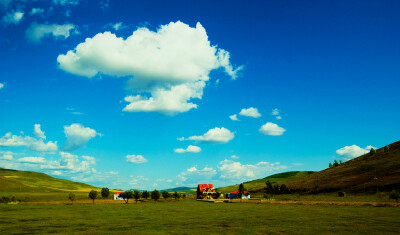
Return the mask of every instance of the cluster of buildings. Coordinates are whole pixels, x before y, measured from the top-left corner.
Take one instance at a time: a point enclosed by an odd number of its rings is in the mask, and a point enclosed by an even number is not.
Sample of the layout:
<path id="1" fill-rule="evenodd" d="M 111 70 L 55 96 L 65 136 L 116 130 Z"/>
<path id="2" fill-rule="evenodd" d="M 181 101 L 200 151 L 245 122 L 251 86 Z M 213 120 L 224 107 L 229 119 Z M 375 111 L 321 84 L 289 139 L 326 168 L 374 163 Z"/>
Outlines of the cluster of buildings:
<path id="1" fill-rule="evenodd" d="M 198 184 L 197 191 L 197 199 L 216 199 L 218 194 L 217 193 L 214 188 L 213 184 Z M 219 196 L 223 196 L 228 199 L 250 199 L 250 194 L 246 191 L 243 192 L 245 193 L 241 193 L 238 191 L 234 191 L 224 195 L 222 194 Z"/>

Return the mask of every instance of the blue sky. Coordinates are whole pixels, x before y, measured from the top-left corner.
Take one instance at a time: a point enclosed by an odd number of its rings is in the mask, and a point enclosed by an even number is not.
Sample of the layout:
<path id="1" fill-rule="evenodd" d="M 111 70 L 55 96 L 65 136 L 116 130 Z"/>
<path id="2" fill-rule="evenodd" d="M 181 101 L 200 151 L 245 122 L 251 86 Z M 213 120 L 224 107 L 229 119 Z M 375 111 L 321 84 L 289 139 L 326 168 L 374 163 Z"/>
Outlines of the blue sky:
<path id="1" fill-rule="evenodd" d="M 144 2 L 122 1 L 57 0 L 47 1 L 0 0 L 0 167 L 44 172 L 53 176 L 113 188 L 161 189 L 179 186 L 192 186 L 198 183 L 211 183 L 221 186 L 264 177 L 277 172 L 300 170 L 322 170 L 335 159 L 346 160 L 359 156 L 373 147 L 378 148 L 399 140 L 400 95 L 397 90 L 400 84 L 400 3 L 395 1 L 256 1 L 249 3 L 238 1 L 148 1 Z"/>

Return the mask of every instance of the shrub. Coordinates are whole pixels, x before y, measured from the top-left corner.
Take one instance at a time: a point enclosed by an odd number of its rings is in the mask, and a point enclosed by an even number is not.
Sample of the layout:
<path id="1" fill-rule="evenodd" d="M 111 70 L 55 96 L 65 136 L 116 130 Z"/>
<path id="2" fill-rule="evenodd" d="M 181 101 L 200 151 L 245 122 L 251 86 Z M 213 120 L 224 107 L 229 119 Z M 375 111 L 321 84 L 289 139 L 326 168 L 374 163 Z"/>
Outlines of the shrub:
<path id="1" fill-rule="evenodd" d="M 95 199 L 97 198 L 98 192 L 94 190 L 91 190 L 89 193 L 89 198 L 93 200 L 93 204 L 95 204 Z"/>
<path id="2" fill-rule="evenodd" d="M 109 196 L 109 189 L 107 188 L 102 188 L 101 193 L 102 197 L 104 198 L 108 198 Z"/>
<path id="3" fill-rule="evenodd" d="M 338 194 L 339 197 L 345 197 L 346 195 L 347 194 L 343 191 L 339 191 Z"/>
<path id="4" fill-rule="evenodd" d="M 3 196 L 0 198 L 0 203 L 7 203 L 11 202 L 11 199 L 9 197 Z"/>
<path id="5" fill-rule="evenodd" d="M 76 199 L 76 198 L 75 194 L 71 193 L 69 193 L 68 199 L 71 200 L 72 205 L 73 203 Z"/>
<path id="6" fill-rule="evenodd" d="M 269 199 L 271 199 L 271 195 L 266 193 L 262 196 L 264 196 L 264 198 Z"/>

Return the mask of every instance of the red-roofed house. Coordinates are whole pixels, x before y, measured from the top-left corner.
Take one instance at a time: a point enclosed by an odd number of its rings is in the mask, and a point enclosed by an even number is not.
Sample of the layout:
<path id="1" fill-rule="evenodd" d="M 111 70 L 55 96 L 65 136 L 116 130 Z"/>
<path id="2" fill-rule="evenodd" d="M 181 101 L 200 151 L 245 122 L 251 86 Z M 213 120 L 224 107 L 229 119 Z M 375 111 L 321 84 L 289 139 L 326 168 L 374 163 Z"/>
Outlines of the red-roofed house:
<path id="1" fill-rule="evenodd" d="M 239 191 L 234 191 L 232 192 L 231 193 L 227 195 L 229 199 L 250 199 L 250 194 L 248 194 L 247 190 L 246 192 L 245 190 L 243 194 L 239 193 Z"/>
<path id="2" fill-rule="evenodd" d="M 200 199 L 211 199 L 215 194 L 216 193 L 213 184 L 198 184 L 197 193 L 197 198 Z"/>
<path id="3" fill-rule="evenodd" d="M 117 192 L 113 194 L 115 195 L 113 196 L 114 200 L 123 200 L 122 196 L 121 198 L 120 195 L 122 192 Z"/>

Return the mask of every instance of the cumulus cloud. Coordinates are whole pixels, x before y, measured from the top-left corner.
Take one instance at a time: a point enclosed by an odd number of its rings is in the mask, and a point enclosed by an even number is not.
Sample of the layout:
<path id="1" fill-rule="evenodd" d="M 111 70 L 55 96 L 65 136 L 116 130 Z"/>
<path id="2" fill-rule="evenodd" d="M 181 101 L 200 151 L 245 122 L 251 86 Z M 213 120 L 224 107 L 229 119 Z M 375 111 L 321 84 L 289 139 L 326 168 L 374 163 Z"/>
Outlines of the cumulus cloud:
<path id="1" fill-rule="evenodd" d="M 28 136 L 24 136 L 12 135 L 12 133 L 7 133 L 6 135 L 0 138 L 0 146 L 8 147 L 12 147 L 25 146 L 30 149 L 36 151 L 57 151 L 58 147 L 57 145 L 57 141 L 54 142 L 50 141 L 46 143 L 42 139 L 38 139 Z"/>
<path id="2" fill-rule="evenodd" d="M 204 27 L 199 23 L 193 28 L 179 21 L 163 25 L 155 32 L 151 31 L 145 27 L 139 28 L 130 36 L 125 39 L 108 32 L 100 33 L 80 44 L 73 50 L 68 51 L 66 55 L 59 55 L 57 59 L 60 68 L 65 71 L 74 74 L 91 78 L 99 74 L 103 74 L 116 77 L 131 77 L 126 87 L 136 94 L 128 96 L 125 101 L 130 102 L 123 111 L 130 112 L 160 112 L 170 114 L 185 112 L 198 106 L 189 101 L 194 98 L 201 99 L 203 94 L 203 89 L 211 71 L 220 68 L 224 68 L 226 73 L 234 80 L 237 76 L 242 67 L 235 68 L 231 65 L 229 52 L 211 45 Z"/>
<path id="3" fill-rule="evenodd" d="M 8 151 L 4 152 L 0 152 L 0 153 L 2 156 L 1 155 L 0 160 L 13 160 L 13 156 L 15 153 Z"/>
<path id="4" fill-rule="evenodd" d="M 261 117 L 261 114 L 259 113 L 257 108 L 249 107 L 251 108 L 246 109 L 242 109 L 239 114 L 239 115 L 244 116 L 256 118 Z"/>
<path id="5" fill-rule="evenodd" d="M 286 130 L 284 128 L 280 127 L 276 124 L 269 122 L 268 122 L 262 126 L 259 130 L 259 132 L 265 135 L 276 136 L 278 136 L 283 135 L 283 134 Z"/>
<path id="6" fill-rule="evenodd" d="M 145 163 L 147 162 L 147 158 L 146 160 L 142 155 L 129 155 L 125 156 L 127 162 L 133 163 L 137 163 L 137 164 L 141 163 Z"/>
<path id="7" fill-rule="evenodd" d="M 180 148 L 174 150 L 175 153 L 197 153 L 201 151 L 201 148 L 197 146 L 189 145 L 186 149 Z"/>
<path id="8" fill-rule="evenodd" d="M 279 170 L 286 169 L 286 166 L 282 166 L 279 162 L 273 163 L 266 162 L 262 161 L 255 164 L 241 164 L 240 162 L 236 162 L 232 160 L 225 159 L 218 164 L 218 171 L 220 178 L 225 179 L 236 179 L 240 180 L 257 178 L 264 177 L 268 174 L 274 171 Z"/>
<path id="9" fill-rule="evenodd" d="M 42 14 L 44 11 L 44 9 L 40 8 L 32 8 L 29 14 L 31 16 L 38 14 Z"/>
<path id="10" fill-rule="evenodd" d="M 35 124 L 34 127 L 34 132 L 35 136 L 39 138 L 46 139 L 45 133 L 41 130 L 41 125 L 39 124 Z"/>
<path id="11" fill-rule="evenodd" d="M 22 157 L 24 158 L 19 158 L 18 161 L 24 163 L 33 163 L 31 164 L 46 163 L 45 158 L 41 157 Z"/>
<path id="12" fill-rule="evenodd" d="M 353 159 L 354 158 L 365 154 L 369 152 L 371 148 L 377 149 L 376 148 L 372 146 L 368 146 L 364 148 L 362 148 L 356 145 L 352 145 L 350 146 L 346 146 L 337 150 L 336 151 L 337 154 L 344 157 L 347 160 Z"/>
<path id="13" fill-rule="evenodd" d="M 197 166 L 194 166 L 181 173 L 177 176 L 178 181 L 182 183 L 189 184 L 196 184 L 202 181 L 208 181 L 212 179 L 217 173 L 217 172 L 214 168 L 205 167 L 202 169 L 197 169 Z"/>
<path id="14" fill-rule="evenodd" d="M 76 124 L 72 124 L 69 126 L 64 126 L 64 131 L 66 138 L 67 138 L 63 148 L 66 150 L 70 151 L 83 147 L 87 144 L 89 140 L 101 134 L 97 133 L 96 130 L 92 129 L 88 127 L 84 127 L 83 125 L 74 123 Z"/>
<path id="15" fill-rule="evenodd" d="M 42 40 L 41 39 L 47 36 L 53 35 L 56 39 L 66 39 L 70 36 L 71 32 L 76 27 L 72 24 L 65 24 L 61 25 L 57 24 L 39 24 L 35 22 L 31 24 L 31 25 L 26 31 L 26 36 L 29 40 L 33 42 L 38 43 Z M 77 30 L 72 32 L 77 33 Z"/>
<path id="16" fill-rule="evenodd" d="M 186 138 L 182 137 L 177 139 L 181 141 L 186 140 L 193 140 L 202 142 L 207 143 L 226 143 L 233 139 L 234 137 L 234 133 L 227 129 L 223 127 L 221 128 L 215 127 L 217 128 L 211 129 L 208 132 L 201 136 L 193 136 Z"/>
<path id="17" fill-rule="evenodd" d="M 232 154 L 231 159 L 239 159 L 239 156 L 233 155 Z"/>
<path id="18" fill-rule="evenodd" d="M 12 11 L 14 12 L 10 12 L 3 16 L 2 20 L 6 25 L 11 24 L 17 24 L 23 19 L 24 13 L 25 12 L 19 11 Z"/>
<path id="19" fill-rule="evenodd" d="M 82 156 L 83 160 L 80 160 L 78 155 L 76 155 L 65 152 L 60 151 L 59 153 L 61 157 L 61 159 L 60 160 L 52 161 L 45 161 L 40 167 L 43 169 L 62 170 L 66 170 L 72 173 L 94 173 L 96 172 L 94 168 L 91 167 L 96 164 L 95 158 L 88 156 Z"/>
<path id="20" fill-rule="evenodd" d="M 238 117 L 237 119 L 237 114 L 235 114 L 228 117 L 233 121 L 239 121 Z"/>

